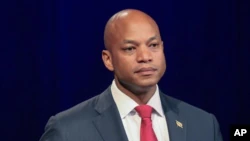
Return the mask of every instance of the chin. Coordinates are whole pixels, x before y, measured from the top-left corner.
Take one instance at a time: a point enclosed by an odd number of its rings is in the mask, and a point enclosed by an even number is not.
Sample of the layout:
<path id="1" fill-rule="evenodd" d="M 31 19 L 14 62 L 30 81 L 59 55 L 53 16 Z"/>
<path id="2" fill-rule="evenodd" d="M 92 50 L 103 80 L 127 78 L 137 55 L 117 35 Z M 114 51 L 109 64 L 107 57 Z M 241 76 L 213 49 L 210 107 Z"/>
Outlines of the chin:
<path id="1" fill-rule="evenodd" d="M 144 88 L 149 87 L 155 86 L 158 82 L 158 80 L 156 79 L 151 79 L 153 78 L 149 79 L 141 79 L 137 81 L 138 86 L 142 87 L 146 87 Z"/>

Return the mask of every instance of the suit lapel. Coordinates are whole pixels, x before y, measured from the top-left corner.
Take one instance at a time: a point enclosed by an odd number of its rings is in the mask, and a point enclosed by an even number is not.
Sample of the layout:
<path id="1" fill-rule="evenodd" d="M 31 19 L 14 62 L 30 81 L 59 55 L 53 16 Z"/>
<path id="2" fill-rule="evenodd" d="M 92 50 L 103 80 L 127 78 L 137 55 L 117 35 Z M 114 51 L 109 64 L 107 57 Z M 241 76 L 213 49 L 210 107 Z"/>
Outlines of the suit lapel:
<path id="1" fill-rule="evenodd" d="M 95 106 L 96 111 L 101 114 L 92 121 L 99 132 L 102 137 L 104 141 L 128 141 L 119 113 L 112 96 L 111 93 L 110 87 L 100 95 L 99 96 Z M 179 116 L 179 112 L 177 107 L 178 105 L 178 101 L 176 102 L 164 94 L 160 92 L 160 95 L 163 108 L 168 126 L 169 135 L 170 141 L 186 141 L 186 132 L 187 126 L 186 122 L 183 118 Z"/>
<path id="2" fill-rule="evenodd" d="M 111 94 L 110 88 L 109 88 L 101 94 L 98 99 L 97 103 L 95 107 L 96 111 L 100 113 L 100 115 L 92 121 L 97 129 L 102 137 L 104 141 L 128 141 L 122 122 L 117 108 Z"/>
<path id="3" fill-rule="evenodd" d="M 167 121 L 170 141 L 186 141 L 186 126 L 187 126 L 185 121 L 177 116 L 173 111 L 168 111 L 170 112 L 166 113 L 166 119 Z"/>
<path id="4" fill-rule="evenodd" d="M 168 127 L 170 141 L 186 141 L 186 132 L 187 126 L 186 122 L 183 118 L 179 116 L 179 112 L 177 108 L 178 103 L 176 103 L 169 99 L 169 97 L 168 97 L 162 93 L 160 93 L 161 97 L 161 101 L 163 106 L 163 109 L 165 114 Z"/>

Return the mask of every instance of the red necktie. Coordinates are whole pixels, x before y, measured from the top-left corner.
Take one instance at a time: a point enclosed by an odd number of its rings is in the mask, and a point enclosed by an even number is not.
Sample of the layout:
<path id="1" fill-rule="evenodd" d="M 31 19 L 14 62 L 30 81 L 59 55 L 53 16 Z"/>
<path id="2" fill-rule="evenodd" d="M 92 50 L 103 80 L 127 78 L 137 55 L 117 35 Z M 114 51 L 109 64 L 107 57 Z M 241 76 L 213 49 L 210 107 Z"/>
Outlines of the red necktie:
<path id="1" fill-rule="evenodd" d="M 138 113 L 142 119 L 141 124 L 140 137 L 140 141 L 157 141 L 156 135 L 155 134 L 153 130 L 152 123 L 151 119 L 152 107 L 148 105 L 139 105 L 141 106 L 137 106 L 135 109 Z"/>

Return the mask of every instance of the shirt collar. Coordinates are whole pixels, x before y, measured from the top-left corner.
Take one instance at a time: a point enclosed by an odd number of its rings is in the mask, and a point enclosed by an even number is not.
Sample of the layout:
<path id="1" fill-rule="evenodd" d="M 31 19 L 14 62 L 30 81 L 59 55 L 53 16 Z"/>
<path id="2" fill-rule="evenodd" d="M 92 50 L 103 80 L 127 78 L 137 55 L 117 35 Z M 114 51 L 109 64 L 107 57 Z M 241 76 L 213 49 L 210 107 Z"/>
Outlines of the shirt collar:
<path id="1" fill-rule="evenodd" d="M 118 88 L 114 80 L 113 81 L 111 87 L 111 92 L 115 102 L 118 108 L 121 118 L 122 118 L 126 117 L 129 113 L 133 111 L 136 106 L 138 106 L 138 105 L 135 101 L 118 89 Z M 162 108 L 162 106 L 160 98 L 158 84 L 156 90 L 154 94 L 148 102 L 147 105 L 150 105 L 160 116 L 164 116 Z"/>
<path id="2" fill-rule="evenodd" d="M 156 90 L 154 94 L 148 102 L 147 105 L 152 106 L 150 107 L 154 107 L 153 108 L 159 115 L 163 117 L 164 115 L 161 102 L 160 98 L 158 85 L 156 85 Z"/>

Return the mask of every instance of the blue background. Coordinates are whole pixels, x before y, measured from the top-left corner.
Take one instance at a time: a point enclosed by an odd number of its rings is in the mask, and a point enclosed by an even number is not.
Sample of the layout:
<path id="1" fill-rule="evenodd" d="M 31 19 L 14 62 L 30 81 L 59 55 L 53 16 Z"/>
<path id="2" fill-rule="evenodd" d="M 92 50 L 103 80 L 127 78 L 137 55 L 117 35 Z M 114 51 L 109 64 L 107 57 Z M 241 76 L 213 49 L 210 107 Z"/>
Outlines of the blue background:
<path id="1" fill-rule="evenodd" d="M 72 0 L 9 0 L 1 3 L 1 25 L 0 29 L 2 35 L 0 44 L 1 48 L 0 53 L 1 66 L 0 71 L 0 90 L 1 98 L 0 103 L 1 117 L 1 140 L 6 141 L 19 140 L 32 141 L 39 140 L 45 125 L 49 117 L 100 93 L 110 85 L 114 75 L 105 68 L 101 59 L 101 52 L 104 48 L 103 37 L 104 26 L 109 18 L 115 13 L 125 8 L 134 8 L 142 10 L 152 16 L 159 25 L 164 42 L 166 57 L 168 65 L 167 71 L 159 84 L 161 90 L 169 95 L 180 99 L 214 114 L 219 121 L 225 141 L 229 140 L 230 124 L 237 123 L 250 123 L 250 106 L 249 102 L 250 96 L 250 60 L 249 53 L 250 21 L 249 0 L 188 0 L 144 1 L 94 1 Z"/>

